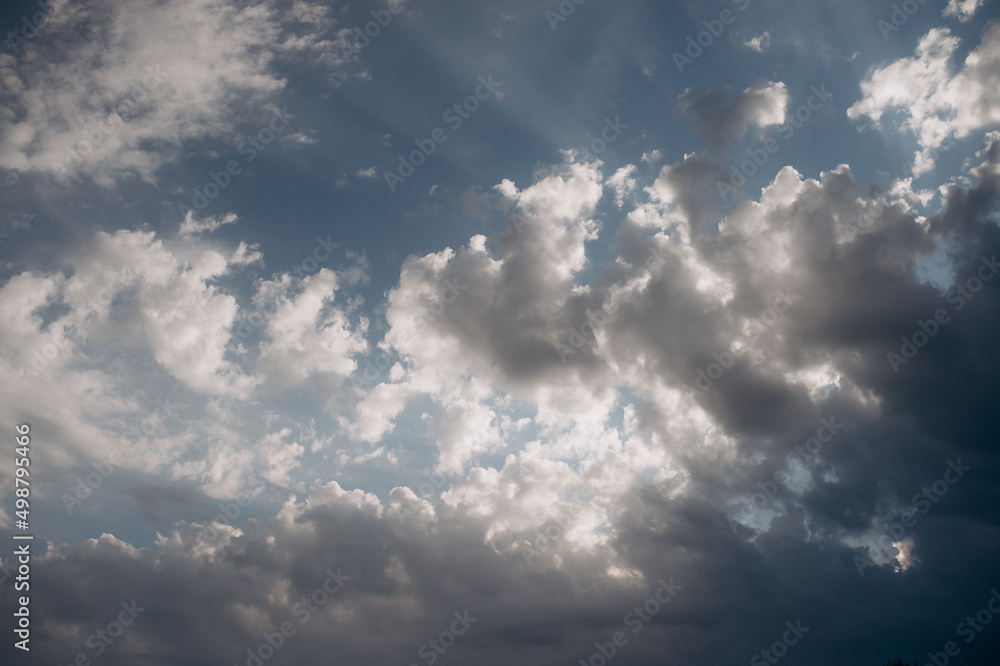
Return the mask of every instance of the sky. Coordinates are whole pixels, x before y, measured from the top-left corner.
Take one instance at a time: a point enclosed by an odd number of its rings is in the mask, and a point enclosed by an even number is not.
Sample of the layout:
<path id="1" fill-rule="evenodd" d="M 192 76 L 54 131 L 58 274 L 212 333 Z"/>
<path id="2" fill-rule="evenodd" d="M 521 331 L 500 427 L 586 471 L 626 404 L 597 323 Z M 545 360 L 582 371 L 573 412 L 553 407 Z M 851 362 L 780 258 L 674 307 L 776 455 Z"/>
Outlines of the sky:
<path id="1" fill-rule="evenodd" d="M 545 665 L 858 664 L 988 664 L 1000 648 L 1000 465 L 994 432 L 1000 351 L 1000 4 L 986 0 L 907 0 L 899 2 L 567 0 L 314 2 L 305 0 L 56 0 L 5 3 L 0 14 L 0 428 L 9 447 L 0 465 L 2 663 L 102 665 L 495 664 Z"/>

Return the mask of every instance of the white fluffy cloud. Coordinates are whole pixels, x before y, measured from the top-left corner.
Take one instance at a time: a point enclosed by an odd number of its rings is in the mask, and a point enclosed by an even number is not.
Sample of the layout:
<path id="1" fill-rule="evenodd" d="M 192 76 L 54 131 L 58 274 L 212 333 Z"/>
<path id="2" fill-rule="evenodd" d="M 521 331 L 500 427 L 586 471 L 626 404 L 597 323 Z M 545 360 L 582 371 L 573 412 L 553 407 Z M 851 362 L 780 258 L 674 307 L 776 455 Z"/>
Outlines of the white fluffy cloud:
<path id="1" fill-rule="evenodd" d="M 922 149 L 915 154 L 913 173 L 918 176 L 933 169 L 936 154 L 949 139 L 967 137 L 972 131 L 1000 124 L 1000 21 L 994 21 L 987 27 L 981 42 L 966 58 L 963 66 L 955 73 L 951 61 L 960 41 L 946 28 L 933 29 L 919 41 L 914 58 L 905 58 L 873 71 L 861 84 L 862 98 L 847 110 L 848 117 L 855 120 L 867 117 L 878 127 L 882 126 L 886 115 L 897 111 L 904 119 L 900 128 L 915 134 Z"/>
<path id="2" fill-rule="evenodd" d="M 467 462 L 471 460 L 479 453 L 486 452 L 500 443 L 500 436 L 496 421 L 497 417 L 488 406 L 466 400 L 456 400 L 445 407 L 442 414 L 435 427 L 437 446 L 440 452 L 438 468 L 450 472 L 461 472 Z"/>
<path id="3" fill-rule="evenodd" d="M 969 21 L 980 7 L 984 4 L 984 0 L 950 0 L 943 12 L 943 16 L 947 17 L 951 16 L 955 16 L 961 21 L 965 22 Z"/>
<path id="4" fill-rule="evenodd" d="M 563 306 L 571 295 L 575 275 L 587 265 L 585 243 L 596 237 L 597 223 L 589 217 L 604 190 L 596 166 L 573 163 L 556 166 L 551 173 L 540 175 L 536 182 L 520 191 L 511 181 L 503 181 L 496 189 L 514 208 L 518 220 L 504 236 L 496 240 L 500 256 L 494 257 L 483 236 L 474 236 L 465 247 L 407 259 L 402 268 L 399 285 L 389 293 L 386 319 L 391 327 L 384 340 L 409 363 L 414 388 L 439 396 L 468 391 L 467 397 L 486 396 L 498 372 L 514 384 L 559 358 L 553 342 L 567 331 L 548 316 Z"/>
<path id="5" fill-rule="evenodd" d="M 209 244 L 194 235 L 182 233 L 172 240 L 161 239 L 151 232 L 121 230 L 111 235 L 103 232 L 62 260 L 63 270 L 50 273 L 26 272 L 14 276 L 0 288 L 0 332 L 5 342 L 1 362 L 11 380 L 4 387 L 4 418 L 16 420 L 31 414 L 36 426 L 64 443 L 50 457 L 46 474 L 109 460 L 112 454 L 125 454 L 124 467 L 202 486 L 213 496 L 232 497 L 243 488 L 247 475 L 256 472 L 272 483 L 290 487 L 306 443 L 318 439 L 307 427 L 277 429 L 277 434 L 260 437 L 244 417 L 265 383 L 270 397 L 286 389 L 322 389 L 317 403 L 331 405 L 342 391 L 342 380 L 356 368 L 352 355 L 366 350 L 364 317 L 351 321 L 351 306 L 334 302 L 339 284 L 358 284 L 357 264 L 342 274 L 326 269 L 299 281 L 286 274 L 258 284 L 257 313 L 261 318 L 259 354 L 251 354 L 243 346 L 238 323 L 242 314 L 236 296 L 219 286 L 248 263 L 260 260 L 261 254 L 242 243 L 235 249 Z M 212 221 L 189 224 L 206 230 Z M 52 405 L 40 413 L 37 405 Z"/>
<path id="6" fill-rule="evenodd" d="M 351 356 L 367 350 L 367 344 L 363 338 L 365 320 L 360 321 L 362 328 L 357 329 L 351 324 L 348 307 L 334 305 L 340 278 L 335 272 L 325 268 L 314 274 L 306 277 L 296 286 L 287 274 L 277 281 L 265 282 L 260 288 L 257 304 L 272 310 L 266 330 L 267 340 L 261 344 L 259 364 L 262 377 L 269 385 L 284 387 L 302 382 L 312 375 L 331 375 L 346 379 L 355 369 L 356 363 Z M 289 294 L 294 288 L 298 293 Z"/>

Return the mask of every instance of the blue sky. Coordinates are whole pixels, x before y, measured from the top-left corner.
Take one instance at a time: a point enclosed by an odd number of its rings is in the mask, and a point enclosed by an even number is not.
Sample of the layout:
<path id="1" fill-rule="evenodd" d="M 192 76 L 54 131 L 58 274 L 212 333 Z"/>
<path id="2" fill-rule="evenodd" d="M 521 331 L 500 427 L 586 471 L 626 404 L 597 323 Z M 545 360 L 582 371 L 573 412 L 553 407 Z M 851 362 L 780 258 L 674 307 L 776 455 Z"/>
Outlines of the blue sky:
<path id="1" fill-rule="evenodd" d="M 800 664 L 926 660 L 955 636 L 962 613 L 975 613 L 997 585 L 996 449 L 989 428 L 995 384 L 998 295 L 991 280 L 998 236 L 1000 6 L 981 0 L 828 3 L 745 0 L 717 2 L 392 2 L 55 0 L 4 5 L 0 59 L 0 361 L 6 378 L 0 416 L 5 432 L 31 425 L 32 525 L 36 538 L 33 655 L 5 644 L 12 663 L 69 663 L 78 653 L 120 664 L 249 663 L 261 640 L 336 566 L 352 578 L 270 661 L 302 664 L 335 650 L 351 663 L 431 663 L 421 646 L 448 628 L 452 613 L 475 607 L 482 618 L 432 661 L 456 663 L 592 663 L 595 642 L 610 641 L 626 610 L 671 577 L 684 586 L 615 657 L 623 663 L 756 663 L 796 617 L 815 628 L 785 649 Z M 151 609 L 99 656 L 86 640 L 122 602 L 136 598 Z M 0 534 L 15 535 L 13 462 L 0 468 Z M 982 663 L 999 639 L 988 627 L 960 649 L 965 663 Z M 832 418 L 841 426 L 797 464 L 784 458 Z M 924 513 L 912 494 L 941 480 L 947 492 Z M 907 515 L 921 517 L 880 546 L 882 527 Z M 774 473 L 787 468 L 792 481 L 764 497 Z M 953 483 L 948 465 L 958 459 L 972 466 Z M 5 610 L 17 603 L 8 578 L 0 591 Z"/>

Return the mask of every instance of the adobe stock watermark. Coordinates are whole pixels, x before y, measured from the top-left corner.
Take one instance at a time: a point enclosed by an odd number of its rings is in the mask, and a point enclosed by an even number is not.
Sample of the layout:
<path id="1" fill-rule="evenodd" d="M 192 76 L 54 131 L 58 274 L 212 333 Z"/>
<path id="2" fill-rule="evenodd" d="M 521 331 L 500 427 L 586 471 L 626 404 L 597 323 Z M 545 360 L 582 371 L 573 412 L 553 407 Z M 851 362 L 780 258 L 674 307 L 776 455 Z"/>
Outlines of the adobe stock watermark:
<path id="1" fill-rule="evenodd" d="M 596 137 L 580 149 L 583 159 L 587 161 L 592 161 L 599 155 L 606 151 L 610 144 L 614 143 L 623 133 L 629 126 L 620 122 L 620 116 L 616 115 L 615 119 L 605 118 L 604 121 L 605 124 L 600 133 L 600 137 Z"/>
<path id="2" fill-rule="evenodd" d="M 842 226 L 849 232 L 845 240 L 852 241 L 856 238 L 873 230 L 878 217 L 893 207 L 893 203 L 887 204 L 882 195 L 878 195 L 874 198 L 868 200 L 867 205 L 862 204 L 862 210 L 858 215 L 855 222 L 845 221 Z M 936 156 L 939 152 L 948 148 L 953 144 L 951 138 L 942 145 L 928 150 L 931 155 Z"/>
<path id="3" fill-rule="evenodd" d="M 767 664 L 775 664 L 788 653 L 789 648 L 797 643 L 805 633 L 811 629 L 802 625 L 801 619 L 797 619 L 794 624 L 790 621 L 786 621 L 785 625 L 787 628 L 782 635 L 780 639 L 773 642 L 769 649 L 762 649 L 751 658 L 751 666 L 764 666 Z"/>
<path id="4" fill-rule="evenodd" d="M 974 616 L 968 616 L 956 626 L 955 631 L 959 636 L 965 637 L 965 645 L 970 643 L 992 622 L 993 616 L 1000 613 L 1000 591 L 995 588 L 990 590 L 991 594 L 983 608 L 977 611 Z M 925 666 L 946 666 L 952 658 L 956 657 L 961 653 L 961 649 L 956 641 L 948 641 L 944 646 L 942 652 L 928 652 L 928 662 Z"/>
<path id="5" fill-rule="evenodd" d="M 577 6 L 584 4 L 587 0 L 562 0 L 557 7 L 558 12 L 551 10 L 546 10 L 545 16 L 553 32 L 555 32 L 561 23 L 565 22 L 571 15 L 575 13 Z"/>
<path id="6" fill-rule="evenodd" d="M 945 308 L 938 308 L 932 317 L 925 321 L 918 319 L 917 328 L 911 335 L 901 337 L 900 353 L 888 352 L 887 359 L 894 372 L 898 375 L 900 366 L 907 363 L 915 357 L 921 348 L 925 347 L 933 337 L 937 335 L 941 327 L 951 321 L 951 316 Z M 990 281 L 1000 270 L 1000 264 L 994 255 L 989 259 L 982 257 L 977 275 L 970 277 L 947 292 L 945 296 L 947 303 L 955 305 L 954 311 L 958 312 L 981 291 L 985 283 Z"/>
<path id="7" fill-rule="evenodd" d="M 846 428 L 845 424 L 837 422 L 837 416 L 832 416 L 828 419 L 824 418 L 820 419 L 820 426 L 817 430 L 815 436 L 808 439 L 802 444 L 797 446 L 785 455 L 788 469 L 796 461 L 804 467 L 808 463 L 807 454 L 814 456 L 818 454 L 823 444 L 832 441 L 839 431 Z M 750 503 L 754 509 L 759 510 L 766 508 L 771 501 L 777 496 L 780 488 L 788 488 L 792 477 L 789 470 L 784 468 L 774 472 L 772 479 L 763 483 L 759 482 L 755 484 L 759 491 L 754 493 L 750 496 Z M 737 526 L 740 522 L 735 514 L 727 513 L 726 518 L 733 534 L 737 534 Z"/>
<path id="8" fill-rule="evenodd" d="M 657 243 L 654 242 L 650 244 L 649 251 L 649 255 L 646 259 L 643 265 L 648 271 L 652 272 L 665 264 L 670 255 L 660 249 Z"/>
<path id="9" fill-rule="evenodd" d="M 36 377 L 48 367 L 49 363 L 55 360 L 61 352 L 69 347 L 70 343 L 76 332 L 75 327 L 71 327 L 69 331 L 53 332 L 46 343 L 32 351 L 31 358 L 31 364 L 29 368 L 21 367 L 18 371 L 18 375 L 24 384 L 28 384 L 31 377 Z M 89 320 L 93 312 L 110 307 L 115 295 L 121 286 L 135 278 L 135 273 L 131 266 L 126 265 L 116 274 L 112 273 L 108 280 L 81 310 L 85 312 L 84 319 Z"/>
<path id="10" fill-rule="evenodd" d="M 876 24 L 880 31 L 885 41 L 888 41 L 890 35 L 894 32 L 898 32 L 902 26 L 906 24 L 911 16 L 917 13 L 921 6 L 926 4 L 927 0 L 903 0 L 900 4 L 895 3 L 891 4 L 892 10 L 888 21 L 884 19 L 879 19 Z"/>
<path id="11" fill-rule="evenodd" d="M 333 242 L 329 233 L 325 239 L 320 236 L 315 237 L 316 243 L 311 253 L 306 255 L 301 261 L 292 265 L 291 273 L 299 279 L 303 279 L 319 270 L 322 263 L 326 262 L 333 254 L 334 249 L 341 247 L 340 243 Z M 268 319 L 264 312 L 257 310 L 246 314 L 241 314 L 233 322 L 234 330 L 233 335 L 241 341 L 247 341 L 260 329 L 266 326 Z M 258 278 L 259 274 L 255 271 L 252 277 L 253 281 Z"/>
<path id="12" fill-rule="evenodd" d="M 84 500 L 88 499 L 103 483 L 113 473 L 115 466 L 120 466 L 123 461 L 123 456 L 118 450 L 111 454 L 108 460 L 100 463 L 91 463 L 96 471 L 88 474 L 85 480 L 75 476 L 76 484 L 74 495 L 64 493 L 61 497 L 68 514 L 72 515 L 74 508 L 83 504 Z"/>
<path id="13" fill-rule="evenodd" d="M 51 1 L 40 0 L 36 4 L 40 7 L 42 11 L 36 12 L 29 17 L 24 15 L 21 20 L 21 27 L 15 31 L 9 31 L 6 37 L 14 52 L 17 53 L 21 46 L 26 44 L 28 40 L 33 39 L 52 16 L 52 12 Z"/>
<path id="14" fill-rule="evenodd" d="M 145 609 L 138 606 L 134 598 L 131 603 L 121 602 L 123 610 L 118 613 L 117 620 L 112 620 L 105 627 L 90 635 L 85 643 L 93 652 L 94 657 L 100 657 L 117 639 L 123 635 L 125 628 L 131 626 Z M 77 654 L 68 666 L 91 666 L 91 660 L 87 653 L 82 652 Z"/>
<path id="15" fill-rule="evenodd" d="M 425 163 L 426 159 L 435 153 L 438 145 L 445 143 L 450 138 L 443 128 L 438 127 L 431 131 L 429 138 L 413 140 L 417 148 L 406 156 L 398 154 L 398 165 L 395 171 L 388 171 L 384 177 L 390 191 L 394 192 L 397 186 L 413 175 L 416 169 Z M 494 97 L 501 100 L 502 94 L 498 88 L 502 83 L 493 80 L 493 73 L 486 77 L 478 76 L 479 84 L 471 95 L 447 108 L 442 114 L 442 118 L 448 125 L 452 131 L 457 131 L 480 106 L 482 102 Z"/>
<path id="16" fill-rule="evenodd" d="M 607 150 L 624 132 L 630 126 L 621 122 L 620 116 L 616 115 L 613 121 L 609 116 L 604 119 L 604 125 L 601 129 L 598 136 L 576 149 L 580 154 L 582 161 L 592 161 Z M 540 207 L 533 201 L 525 203 L 518 203 L 520 213 L 508 219 L 508 223 L 519 236 L 531 222 L 533 218 L 537 218 L 541 211 Z M 556 187 L 544 180 L 531 186 L 550 196 L 556 195 Z M 495 189 L 499 189 L 498 185 Z"/>
<path id="17" fill-rule="evenodd" d="M 703 20 L 702 25 L 706 28 L 693 37 L 689 35 L 687 39 L 687 46 L 683 54 L 677 51 L 673 52 L 672 56 L 679 73 L 683 73 L 684 66 L 692 64 L 703 54 L 705 49 L 709 48 L 723 33 L 726 27 L 736 22 L 737 14 L 732 10 L 727 8 L 721 11 L 718 19 Z M 740 12 L 744 11 L 751 5 L 751 0 L 731 0 Z"/>
<path id="18" fill-rule="evenodd" d="M 59 332 L 54 332 L 43 346 L 32 351 L 31 358 L 31 367 L 19 367 L 18 374 L 22 382 L 26 385 L 30 383 L 30 377 L 36 377 L 48 367 L 49 363 L 57 358 L 60 352 L 68 348 L 76 330 L 71 330 L 69 336 Z"/>
<path id="19" fill-rule="evenodd" d="M 170 403 L 170 398 L 165 400 L 156 399 L 156 408 L 153 414 L 140 420 L 137 425 L 130 429 L 129 434 L 137 438 L 142 434 L 151 435 L 155 432 L 161 420 L 173 415 L 173 408 Z"/>
<path id="20" fill-rule="evenodd" d="M 446 481 L 443 475 L 436 473 L 433 477 L 426 473 L 422 473 L 422 477 L 427 480 L 420 484 L 416 490 L 416 494 L 423 500 L 428 501 L 434 496 L 435 492 L 440 491 L 444 486 Z M 401 519 L 405 519 L 416 514 L 417 510 L 408 505 L 401 508 L 398 515 Z"/>
<path id="21" fill-rule="evenodd" d="M 327 576 L 310 595 L 302 597 L 292 608 L 292 615 L 296 618 L 300 625 L 305 625 L 322 607 L 328 603 L 331 597 L 339 591 L 350 577 L 342 573 L 338 566 L 336 572 L 326 569 Z M 250 647 L 246 649 L 247 657 L 244 666 L 261 666 L 274 657 L 275 653 L 297 632 L 297 628 L 289 621 L 285 621 L 273 632 L 262 632 L 263 642 L 254 648 Z"/>
<path id="22" fill-rule="evenodd" d="M 959 482 L 971 468 L 962 464 L 961 458 L 956 461 L 948 461 L 947 466 L 941 478 L 924 487 L 911 498 L 912 508 L 907 512 L 900 512 L 898 521 L 887 523 L 875 523 L 881 533 L 878 538 L 870 542 L 869 549 L 891 560 L 891 551 L 894 547 L 893 543 L 901 541 L 907 530 L 917 523 L 917 514 L 926 514 L 932 507 L 932 503 L 937 503 L 947 494 L 951 486 Z M 865 568 L 877 566 L 871 558 L 854 554 L 853 560 L 859 575 L 863 577 Z"/>
<path id="23" fill-rule="evenodd" d="M 394 16 L 400 14 L 404 10 L 403 0 L 393 0 L 388 2 L 385 9 L 377 10 L 371 10 L 371 14 L 375 20 L 365 23 L 363 32 L 358 26 L 354 30 L 353 45 L 346 45 L 342 47 L 342 55 L 346 58 L 358 55 L 366 47 L 392 22 Z"/>
<path id="24" fill-rule="evenodd" d="M 558 541 L 566 535 L 570 521 L 582 512 L 584 505 L 580 503 L 576 503 L 571 506 L 568 516 L 552 518 L 537 530 L 530 544 L 525 546 L 521 551 L 527 563 L 531 565 L 533 559 L 542 555 L 555 545 Z"/>
<path id="25" fill-rule="evenodd" d="M 882 215 L 888 208 L 880 197 L 872 202 L 873 211 L 869 212 L 866 208 L 859 213 L 855 222 L 846 221 L 844 225 L 849 232 L 847 240 L 852 241 L 859 236 L 869 232 L 874 228 L 877 217 Z"/>
<path id="26" fill-rule="evenodd" d="M 291 272 L 300 279 L 312 274 L 319 269 L 320 264 L 328 260 L 332 255 L 334 249 L 339 248 L 341 244 L 333 242 L 329 233 L 325 239 L 319 236 L 316 237 L 316 244 L 314 247 L 313 252 L 302 260 L 301 265 L 297 264 L 292 267 Z"/>
<path id="27" fill-rule="evenodd" d="M 311 253 L 306 255 L 299 263 L 292 264 L 291 273 L 301 280 L 318 271 L 322 263 L 326 262 L 332 256 L 334 249 L 341 247 L 340 243 L 333 242 L 329 233 L 325 239 L 320 236 L 316 236 L 316 243 Z M 240 316 L 233 322 L 235 337 L 243 341 L 247 340 L 256 332 L 267 324 L 267 318 L 264 313 L 258 310 Z M 256 271 L 252 277 L 254 281 L 259 275 Z"/>
<path id="28" fill-rule="evenodd" d="M 215 527 L 216 523 L 231 527 L 235 527 L 235 522 L 241 514 L 242 510 L 248 508 L 252 503 L 252 493 L 266 485 L 252 473 L 248 478 L 253 487 L 249 490 L 244 490 L 237 494 L 234 501 L 226 504 L 220 503 L 218 505 L 222 512 L 214 517 L 210 523 L 202 528 L 198 536 L 203 543 L 213 544 L 220 536 L 220 531 Z"/>
<path id="29" fill-rule="evenodd" d="M 519 235 L 523 233 L 525 227 L 529 226 L 533 218 L 537 218 L 542 211 L 535 201 L 530 201 L 526 203 L 518 202 L 516 206 L 518 211 L 517 215 L 508 218 L 509 229 L 510 227 Z M 537 188 L 546 195 L 552 196 L 556 195 L 556 187 L 548 182 L 546 179 L 531 186 L 533 188 Z M 497 185 L 493 189 L 500 190 L 501 186 Z"/>
<path id="30" fill-rule="evenodd" d="M 228 161 L 223 169 L 217 172 L 209 171 L 209 180 L 200 188 L 195 187 L 190 206 L 178 203 L 178 209 L 182 216 L 193 210 L 202 211 L 231 183 L 233 178 L 242 173 L 243 167 L 238 159 Z M 237 147 L 237 153 L 245 158 L 247 164 L 253 161 L 279 134 L 287 129 L 291 119 L 298 117 L 288 113 L 286 109 L 274 109 L 274 118 L 254 135 L 246 137 Z"/>
<path id="31" fill-rule="evenodd" d="M 130 116 L 142 101 L 146 101 L 147 93 L 157 88 L 163 80 L 163 75 L 160 71 L 160 65 L 146 67 L 147 74 L 142 80 L 140 85 L 136 85 L 114 102 L 111 113 L 93 128 L 81 130 L 84 140 L 66 147 L 67 157 L 63 162 L 54 166 L 60 174 L 66 173 L 70 167 L 81 163 L 93 153 L 100 144 L 128 122 Z"/>
<path id="32" fill-rule="evenodd" d="M 745 151 L 748 157 L 738 165 L 732 165 L 729 170 L 729 177 L 725 180 L 720 179 L 716 181 L 716 186 L 723 201 L 727 201 L 730 195 L 746 184 L 748 178 L 752 176 L 767 163 L 771 155 L 776 154 L 782 145 L 775 138 L 770 137 L 751 149 Z M 832 100 L 833 95 L 825 89 L 825 83 L 818 88 L 814 85 L 810 87 L 810 94 L 805 103 L 801 105 L 792 113 L 785 116 L 790 119 L 776 130 L 784 141 L 788 141 L 793 137 L 796 131 L 812 118 L 814 112 L 820 110 Z"/>
<path id="33" fill-rule="evenodd" d="M 108 459 L 99 463 L 90 463 L 96 471 L 90 473 L 84 478 L 74 477 L 76 484 L 73 495 L 64 493 L 61 497 L 68 514 L 71 516 L 76 507 L 81 506 L 111 475 L 116 467 L 120 467 L 124 461 L 123 456 L 120 451 L 114 451 Z M 156 400 L 157 406 L 152 415 L 141 420 L 129 433 L 134 437 L 138 437 L 141 432 L 151 436 L 156 430 L 161 420 L 174 414 L 168 398 L 164 401 Z"/>
<path id="34" fill-rule="evenodd" d="M 439 291 L 439 295 L 436 297 L 428 308 L 421 311 L 420 315 L 420 319 L 427 323 L 431 323 L 444 312 L 446 306 L 456 301 L 461 294 L 469 288 L 465 285 L 462 285 L 456 278 L 453 282 L 450 278 L 445 278 L 442 282 L 443 288 Z"/>
<path id="35" fill-rule="evenodd" d="M 451 622 L 449 628 L 443 631 L 435 638 L 429 639 L 418 649 L 417 654 L 426 662 L 427 666 L 431 666 L 450 648 L 455 644 L 458 638 L 465 634 L 468 630 L 479 618 L 471 617 L 469 609 L 464 609 L 461 613 L 457 611 L 452 612 L 455 620 Z M 410 666 L 419 666 L 411 662 Z"/>
<path id="36" fill-rule="evenodd" d="M 699 391 L 704 393 L 730 369 L 735 365 L 736 359 L 746 351 L 752 348 L 762 333 L 775 325 L 780 315 L 787 311 L 793 302 L 790 290 L 786 288 L 782 291 L 777 291 L 772 298 L 773 305 L 766 309 L 756 318 L 751 318 L 750 323 L 754 331 L 746 344 L 733 348 L 739 341 L 734 341 L 730 347 L 733 351 L 725 351 L 721 353 L 713 353 L 714 362 L 703 369 L 698 369 L 694 387 Z"/>
<path id="37" fill-rule="evenodd" d="M 673 582 L 671 577 L 666 581 L 659 579 L 659 586 L 650 598 L 641 605 L 637 605 L 623 617 L 623 625 L 632 629 L 632 634 L 638 634 L 675 596 L 682 586 Z M 615 631 L 608 642 L 595 642 L 596 651 L 586 660 L 582 658 L 578 660 L 579 666 L 604 666 L 617 655 L 618 651 L 628 644 L 629 636 L 623 631 Z"/>

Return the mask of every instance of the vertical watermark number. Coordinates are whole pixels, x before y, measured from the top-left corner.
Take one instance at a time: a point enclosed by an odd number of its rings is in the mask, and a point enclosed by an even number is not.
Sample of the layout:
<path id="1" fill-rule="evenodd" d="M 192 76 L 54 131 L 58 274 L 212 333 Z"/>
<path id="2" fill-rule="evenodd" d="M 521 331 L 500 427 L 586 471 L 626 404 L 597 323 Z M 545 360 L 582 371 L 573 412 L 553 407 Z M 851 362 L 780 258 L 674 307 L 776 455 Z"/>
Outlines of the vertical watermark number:
<path id="1" fill-rule="evenodd" d="M 29 475 L 30 425 L 24 424 L 16 426 L 15 467 L 15 501 L 16 529 L 24 532 L 29 529 L 30 489 Z M 28 592 L 30 588 L 30 541 L 34 535 L 14 533 L 13 538 L 17 543 L 14 552 L 18 563 L 15 590 L 21 592 Z M 15 647 L 30 652 L 30 612 L 29 607 L 30 595 L 19 596 L 17 610 L 13 613 L 16 620 L 14 632 L 20 640 L 15 642 Z"/>

